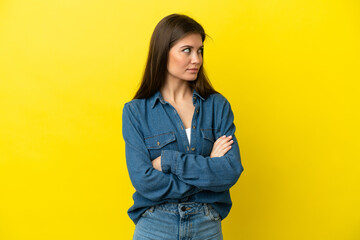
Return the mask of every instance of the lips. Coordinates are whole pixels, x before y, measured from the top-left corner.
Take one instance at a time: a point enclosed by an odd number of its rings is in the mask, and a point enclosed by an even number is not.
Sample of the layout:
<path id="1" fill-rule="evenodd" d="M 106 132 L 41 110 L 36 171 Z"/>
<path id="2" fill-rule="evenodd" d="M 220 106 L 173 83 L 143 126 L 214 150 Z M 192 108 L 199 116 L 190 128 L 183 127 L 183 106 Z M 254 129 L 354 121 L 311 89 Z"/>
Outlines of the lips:
<path id="1" fill-rule="evenodd" d="M 187 70 L 191 71 L 198 71 L 198 69 L 196 68 L 192 68 Z"/>

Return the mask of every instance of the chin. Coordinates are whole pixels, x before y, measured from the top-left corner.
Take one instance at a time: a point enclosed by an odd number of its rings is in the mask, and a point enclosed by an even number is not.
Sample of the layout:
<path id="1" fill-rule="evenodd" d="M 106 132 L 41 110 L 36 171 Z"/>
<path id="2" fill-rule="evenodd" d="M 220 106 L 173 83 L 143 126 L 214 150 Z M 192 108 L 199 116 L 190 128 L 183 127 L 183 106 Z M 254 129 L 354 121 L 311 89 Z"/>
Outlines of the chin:
<path id="1" fill-rule="evenodd" d="M 196 74 L 195 76 L 191 76 L 191 77 L 184 78 L 184 80 L 189 81 L 195 81 L 196 80 L 198 76 Z"/>
<path id="2" fill-rule="evenodd" d="M 190 79 L 184 79 L 184 81 L 194 81 L 198 78 L 190 78 L 192 79 L 188 78 Z"/>

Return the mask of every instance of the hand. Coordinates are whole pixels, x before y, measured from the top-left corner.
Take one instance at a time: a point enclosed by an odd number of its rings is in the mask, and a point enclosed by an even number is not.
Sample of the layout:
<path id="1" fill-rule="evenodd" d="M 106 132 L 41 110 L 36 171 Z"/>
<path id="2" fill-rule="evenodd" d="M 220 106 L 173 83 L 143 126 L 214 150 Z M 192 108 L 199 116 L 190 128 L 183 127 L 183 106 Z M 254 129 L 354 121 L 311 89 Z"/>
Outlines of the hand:
<path id="1" fill-rule="evenodd" d="M 152 162 L 153 168 L 154 168 L 159 171 L 162 171 L 161 164 L 161 154 L 160 156 L 153 160 Z"/>
<path id="2" fill-rule="evenodd" d="M 233 142 L 232 137 L 231 135 L 227 137 L 225 135 L 223 136 L 218 138 L 214 143 L 211 154 L 210 153 L 210 158 L 217 157 L 221 157 L 225 155 L 231 148 L 232 147 L 231 145 Z"/>

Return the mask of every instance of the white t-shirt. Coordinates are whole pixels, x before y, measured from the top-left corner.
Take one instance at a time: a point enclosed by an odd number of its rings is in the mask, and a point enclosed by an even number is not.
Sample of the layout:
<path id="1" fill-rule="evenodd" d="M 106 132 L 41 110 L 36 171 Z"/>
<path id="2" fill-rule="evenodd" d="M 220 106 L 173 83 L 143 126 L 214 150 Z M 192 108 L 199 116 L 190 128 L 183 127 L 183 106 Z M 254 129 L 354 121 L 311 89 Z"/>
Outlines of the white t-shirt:
<path id="1" fill-rule="evenodd" d="M 189 143 L 190 146 L 191 134 L 191 128 L 187 128 L 186 130 L 185 128 L 187 136 Z"/>

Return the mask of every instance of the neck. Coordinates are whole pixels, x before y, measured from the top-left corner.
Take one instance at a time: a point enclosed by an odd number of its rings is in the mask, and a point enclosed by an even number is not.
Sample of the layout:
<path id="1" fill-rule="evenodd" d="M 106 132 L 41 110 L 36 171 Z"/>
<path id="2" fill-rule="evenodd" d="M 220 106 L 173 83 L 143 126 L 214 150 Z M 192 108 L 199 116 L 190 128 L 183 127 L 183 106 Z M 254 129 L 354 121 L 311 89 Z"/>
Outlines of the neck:
<path id="1" fill-rule="evenodd" d="M 191 99 L 192 97 L 192 91 L 190 87 L 186 81 L 182 81 L 174 82 L 166 81 L 164 85 L 160 90 L 161 93 L 165 101 L 167 101 L 171 103 L 179 103 L 183 102 L 190 97 Z"/>

